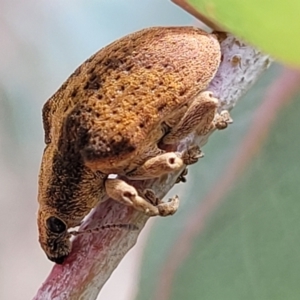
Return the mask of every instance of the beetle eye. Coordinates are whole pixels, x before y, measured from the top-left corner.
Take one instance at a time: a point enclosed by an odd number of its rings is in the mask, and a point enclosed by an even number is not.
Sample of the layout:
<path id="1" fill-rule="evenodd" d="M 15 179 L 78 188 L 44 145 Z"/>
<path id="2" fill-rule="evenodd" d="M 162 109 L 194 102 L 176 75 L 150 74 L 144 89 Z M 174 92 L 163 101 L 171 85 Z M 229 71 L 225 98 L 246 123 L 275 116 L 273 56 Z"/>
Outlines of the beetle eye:
<path id="1" fill-rule="evenodd" d="M 66 224 L 61 220 L 55 217 L 49 217 L 46 222 L 47 226 L 49 230 L 55 233 L 61 233 L 65 231 L 66 229 Z"/>

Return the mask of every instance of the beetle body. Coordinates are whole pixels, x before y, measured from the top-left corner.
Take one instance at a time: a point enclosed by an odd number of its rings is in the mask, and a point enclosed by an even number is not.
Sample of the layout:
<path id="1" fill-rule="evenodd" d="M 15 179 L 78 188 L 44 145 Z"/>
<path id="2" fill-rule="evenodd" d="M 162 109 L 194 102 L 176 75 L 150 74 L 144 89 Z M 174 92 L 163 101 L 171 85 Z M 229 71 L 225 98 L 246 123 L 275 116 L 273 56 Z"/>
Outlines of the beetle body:
<path id="1" fill-rule="evenodd" d="M 163 152 L 158 145 L 186 113 L 197 95 L 205 90 L 217 71 L 221 57 L 220 46 L 215 36 L 193 27 L 148 28 L 121 38 L 99 51 L 81 65 L 46 103 L 43 109 L 43 119 L 46 147 L 43 156 L 39 180 L 39 211 L 38 215 L 39 239 L 42 247 L 50 259 L 57 262 L 62 262 L 64 257 L 68 255 L 70 248 L 68 229 L 79 224 L 82 220 L 106 193 L 105 184 L 106 177 L 110 174 L 126 175 L 132 173 L 149 159 Z M 217 104 L 216 100 L 208 100 L 203 106 L 207 113 L 208 126 L 212 121 L 216 113 Z"/>

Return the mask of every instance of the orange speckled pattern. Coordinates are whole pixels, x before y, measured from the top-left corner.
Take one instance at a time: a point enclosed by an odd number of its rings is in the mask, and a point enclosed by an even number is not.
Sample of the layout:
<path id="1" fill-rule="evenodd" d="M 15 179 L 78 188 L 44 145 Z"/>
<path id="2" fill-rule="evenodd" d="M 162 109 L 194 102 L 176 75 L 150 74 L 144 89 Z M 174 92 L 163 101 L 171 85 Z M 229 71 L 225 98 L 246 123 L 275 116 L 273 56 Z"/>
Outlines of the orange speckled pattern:
<path id="1" fill-rule="evenodd" d="M 215 36 L 193 27 L 160 27 L 146 29 L 124 37 L 103 48 L 81 65 L 46 103 L 43 109 L 43 118 L 46 148 L 43 155 L 39 181 L 39 190 L 38 197 L 40 205 L 38 214 L 39 242 L 50 260 L 61 263 L 71 250 L 67 229 L 76 226 L 105 195 L 104 182 L 108 174 L 114 173 L 124 175 L 140 166 L 148 159 L 161 153 L 157 146 L 168 130 L 182 119 L 189 105 L 198 94 L 205 90 L 217 71 L 220 61 L 220 46 Z M 216 105 L 211 109 L 214 115 Z"/>
<path id="2" fill-rule="evenodd" d="M 54 139 L 56 144 L 62 133 L 62 126 L 68 122 L 68 134 L 73 130 L 73 138 L 78 138 L 79 130 L 91 134 L 86 140 L 80 142 L 80 147 L 85 148 L 97 142 L 98 146 L 95 156 L 89 155 L 90 159 L 116 158 L 131 152 L 136 156 L 135 150 L 144 151 L 143 143 L 149 148 L 149 140 L 145 140 L 166 118 L 170 118 L 181 107 L 206 87 L 214 75 L 220 62 L 220 54 L 219 43 L 213 36 L 193 27 L 177 27 L 161 28 L 157 27 L 143 30 L 120 39 L 99 51 L 78 68 L 51 99 L 46 104 L 44 108 L 46 140 Z"/>

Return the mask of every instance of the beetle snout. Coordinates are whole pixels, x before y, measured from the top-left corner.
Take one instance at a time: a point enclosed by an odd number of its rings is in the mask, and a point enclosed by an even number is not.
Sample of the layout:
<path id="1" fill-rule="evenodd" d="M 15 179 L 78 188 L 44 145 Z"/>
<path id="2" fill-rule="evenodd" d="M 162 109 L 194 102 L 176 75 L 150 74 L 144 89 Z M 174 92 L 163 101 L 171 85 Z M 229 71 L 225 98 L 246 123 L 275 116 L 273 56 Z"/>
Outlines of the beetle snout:
<path id="1" fill-rule="evenodd" d="M 69 239 L 62 239 L 64 240 L 56 241 L 51 241 L 51 246 L 48 245 L 48 247 L 44 248 L 46 255 L 47 256 L 49 260 L 58 264 L 62 264 L 69 254 L 71 250 L 71 244 Z"/>
<path id="2" fill-rule="evenodd" d="M 69 255 L 58 256 L 60 257 L 55 257 L 47 255 L 47 258 L 51 261 L 56 263 L 57 264 L 63 264 L 63 263 L 67 257 Z"/>

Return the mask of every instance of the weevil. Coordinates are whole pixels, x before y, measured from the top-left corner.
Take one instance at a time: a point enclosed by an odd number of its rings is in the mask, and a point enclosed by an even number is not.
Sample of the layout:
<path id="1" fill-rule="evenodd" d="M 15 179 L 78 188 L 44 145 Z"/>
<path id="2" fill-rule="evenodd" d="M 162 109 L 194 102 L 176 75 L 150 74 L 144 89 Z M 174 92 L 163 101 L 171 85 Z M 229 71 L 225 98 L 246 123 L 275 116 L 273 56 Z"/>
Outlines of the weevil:
<path id="1" fill-rule="evenodd" d="M 70 234 L 69 229 L 78 225 L 82 220 L 100 201 L 106 195 L 120 202 L 130 206 L 150 216 L 174 214 L 179 204 L 177 196 L 167 202 L 160 201 L 151 190 L 139 191 L 121 178 L 107 178 L 111 173 L 136 180 L 140 180 L 158 177 L 173 171 L 177 171 L 194 162 L 202 155 L 197 146 L 187 150 L 182 153 L 167 151 L 169 145 L 174 145 L 181 139 L 194 131 L 204 136 L 214 127 L 221 129 L 226 127 L 229 119 L 227 112 L 218 113 L 218 101 L 206 88 L 214 76 L 220 63 L 221 55 L 220 46 L 216 36 L 193 27 L 158 27 L 143 30 L 126 36 L 112 43 L 99 51 L 81 65 L 43 106 L 43 122 L 46 146 L 43 155 L 39 179 L 38 199 L 39 203 L 38 218 L 39 241 L 48 258 L 57 263 L 62 263 L 71 250 Z"/>

